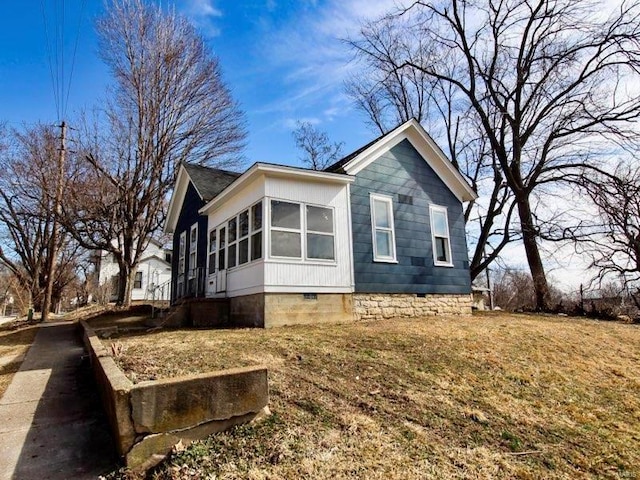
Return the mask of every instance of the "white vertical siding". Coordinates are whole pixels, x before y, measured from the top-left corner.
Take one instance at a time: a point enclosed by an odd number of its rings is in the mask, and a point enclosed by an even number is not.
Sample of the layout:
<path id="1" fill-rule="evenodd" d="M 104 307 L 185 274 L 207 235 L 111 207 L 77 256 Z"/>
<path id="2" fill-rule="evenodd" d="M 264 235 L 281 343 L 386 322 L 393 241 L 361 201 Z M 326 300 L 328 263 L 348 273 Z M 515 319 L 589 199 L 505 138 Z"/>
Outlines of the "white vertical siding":
<path id="1" fill-rule="evenodd" d="M 210 212 L 208 216 L 208 230 L 219 225 L 247 208 L 255 203 L 259 200 L 264 197 L 265 187 L 265 179 L 262 177 L 255 180 L 225 202 L 222 207 Z"/>
<path id="2" fill-rule="evenodd" d="M 208 229 L 217 227 L 260 200 L 263 200 L 264 209 L 263 222 L 263 260 L 232 268 L 227 271 L 227 286 L 226 295 L 230 297 L 265 292 L 328 292 L 343 293 L 352 291 L 352 252 L 350 241 L 349 193 L 347 185 L 330 183 L 315 179 L 291 178 L 283 178 L 275 176 L 261 176 L 226 200 L 223 205 L 208 215 Z M 268 203 L 271 198 L 333 208 L 335 229 L 334 234 L 335 262 L 303 261 L 299 259 L 269 259 L 269 224 Z"/>
<path id="3" fill-rule="evenodd" d="M 331 264 L 310 261 L 274 259 L 268 259 L 269 239 L 265 240 L 265 250 L 267 257 L 265 264 L 265 292 L 297 292 L 301 291 L 314 292 L 330 291 L 335 292 L 351 292 L 351 265 L 352 251 L 349 239 L 350 220 L 348 209 L 349 198 L 347 185 L 327 183 L 316 181 L 279 178 L 267 178 L 265 193 L 268 199 L 272 198 L 322 206 L 333 207 L 335 230 L 334 234 L 335 256 L 335 263 Z"/>

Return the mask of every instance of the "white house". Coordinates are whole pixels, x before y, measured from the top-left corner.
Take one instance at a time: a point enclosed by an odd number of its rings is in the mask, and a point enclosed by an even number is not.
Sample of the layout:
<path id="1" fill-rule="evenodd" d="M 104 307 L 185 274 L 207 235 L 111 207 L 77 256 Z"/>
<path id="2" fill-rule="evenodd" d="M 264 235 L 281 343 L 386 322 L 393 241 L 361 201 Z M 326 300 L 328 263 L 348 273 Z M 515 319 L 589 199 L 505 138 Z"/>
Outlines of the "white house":
<path id="1" fill-rule="evenodd" d="M 135 301 L 152 300 L 170 300 L 171 266 L 171 250 L 163 248 L 162 244 L 155 239 L 151 239 L 138 264 L 131 296 L 131 300 Z M 109 288 L 108 297 L 110 301 L 115 301 L 117 297 L 118 277 L 118 264 L 114 260 L 113 255 L 105 251 L 100 251 L 98 274 L 98 286 Z"/>

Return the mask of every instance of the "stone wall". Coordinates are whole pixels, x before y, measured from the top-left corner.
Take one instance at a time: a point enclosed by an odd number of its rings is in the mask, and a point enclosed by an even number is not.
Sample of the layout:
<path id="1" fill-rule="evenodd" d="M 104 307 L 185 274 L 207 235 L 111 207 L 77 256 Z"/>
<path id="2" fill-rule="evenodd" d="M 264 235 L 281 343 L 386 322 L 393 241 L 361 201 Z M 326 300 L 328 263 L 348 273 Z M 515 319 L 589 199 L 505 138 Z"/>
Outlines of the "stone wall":
<path id="1" fill-rule="evenodd" d="M 428 294 L 422 297 L 415 294 L 366 294 L 358 293 L 353 295 L 353 301 L 354 319 L 359 320 L 396 318 L 397 317 L 404 318 L 439 315 L 471 315 L 472 299 L 470 294 L 455 295 L 451 294 Z"/>

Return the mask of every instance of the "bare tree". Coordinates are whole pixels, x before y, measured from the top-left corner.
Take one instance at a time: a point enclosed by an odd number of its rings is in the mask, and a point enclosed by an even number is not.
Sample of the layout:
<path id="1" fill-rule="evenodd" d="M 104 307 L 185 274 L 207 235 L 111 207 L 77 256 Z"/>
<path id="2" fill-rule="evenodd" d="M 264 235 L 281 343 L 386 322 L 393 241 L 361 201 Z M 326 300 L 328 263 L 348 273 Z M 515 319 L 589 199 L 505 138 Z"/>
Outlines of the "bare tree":
<path id="1" fill-rule="evenodd" d="M 52 127 L 37 126 L 23 132 L 13 131 L 9 134 L 14 140 L 0 157 L 0 167 L 3 173 L 0 177 L 0 233 L 2 237 L 0 248 L 0 260 L 29 294 L 29 303 L 42 313 L 44 319 L 52 306 L 59 304 L 63 289 L 69 284 L 78 256 L 78 246 L 65 232 L 56 232 L 55 210 L 54 206 L 57 187 L 58 165 L 55 159 L 58 155 L 58 141 Z M 45 302 L 46 290 L 51 287 L 50 302 Z M 64 187 L 69 178 L 61 178 Z"/>
<path id="2" fill-rule="evenodd" d="M 640 308 L 640 167 L 629 163 L 621 163 L 612 174 L 602 171 L 596 175 L 592 171 L 581 177 L 581 185 L 597 209 L 599 221 L 593 222 L 587 227 L 588 235 L 583 235 L 577 244 L 580 251 L 590 257 L 590 267 L 597 271 L 596 281 L 601 284 L 607 280 L 621 283 L 621 290 L 627 290 L 638 308 Z"/>
<path id="3" fill-rule="evenodd" d="M 640 7 L 636 1 L 610 7 L 606 3 L 574 0 L 509 0 L 501 2 L 456 0 L 435 2 L 416 1 L 407 9 L 390 17 L 400 43 L 388 57 L 395 71 L 416 70 L 454 90 L 453 99 L 466 107 L 488 142 L 500 173 L 514 198 L 519 228 L 536 292 L 536 309 L 547 310 L 549 290 L 538 242 L 542 213 L 537 217 L 532 206 L 543 190 L 556 188 L 572 171 L 593 164 L 612 141 L 623 142 L 638 138 L 634 123 L 640 114 L 640 94 L 628 86 L 630 81 L 637 81 L 640 64 Z M 385 55 L 369 41 L 378 24 L 372 24 L 363 30 L 361 40 L 352 42 L 353 46 L 368 55 L 383 59 Z"/>
<path id="4" fill-rule="evenodd" d="M 500 254 L 506 245 L 521 238 L 511 227 L 514 208 L 513 196 L 504 181 L 502 171 L 481 126 L 467 102 L 460 102 L 454 85 L 442 82 L 417 68 L 397 68 L 396 58 L 402 55 L 406 40 L 402 30 L 396 28 L 395 17 L 390 16 L 366 27 L 360 40 L 352 43 L 358 54 L 359 74 L 346 81 L 346 90 L 367 117 L 370 125 L 383 134 L 413 117 L 424 125 L 433 137 L 443 145 L 455 167 L 466 177 L 473 189 L 488 201 L 479 203 L 469 202 L 465 209 L 465 220 L 470 227 L 472 250 L 470 265 L 470 273 L 472 280 L 479 276 Z M 416 48 L 415 55 L 427 55 L 428 51 L 424 48 Z M 422 58 L 419 63 L 426 63 L 428 59 Z"/>
<path id="5" fill-rule="evenodd" d="M 97 24 L 101 55 L 113 75 L 113 84 L 106 106 L 102 109 L 98 128 L 85 128 L 80 140 L 85 162 L 78 166 L 78 183 L 65 204 L 65 225 L 85 248 L 107 251 L 113 255 L 119 266 L 118 304 L 128 305 L 137 264 L 151 236 L 163 224 L 168 194 L 173 182 L 177 165 L 188 160 L 195 163 L 229 167 L 240 162 L 239 154 L 246 136 L 243 117 L 222 79 L 217 58 L 208 50 L 202 38 L 185 18 L 140 0 L 114 0 L 109 3 L 105 16 Z"/>
<path id="6" fill-rule="evenodd" d="M 297 121 L 296 128 L 292 133 L 297 148 L 301 150 L 303 154 L 300 160 L 314 170 L 323 170 L 341 158 L 343 142 L 331 143 L 326 132 L 321 131 L 309 122 L 303 122 Z"/>

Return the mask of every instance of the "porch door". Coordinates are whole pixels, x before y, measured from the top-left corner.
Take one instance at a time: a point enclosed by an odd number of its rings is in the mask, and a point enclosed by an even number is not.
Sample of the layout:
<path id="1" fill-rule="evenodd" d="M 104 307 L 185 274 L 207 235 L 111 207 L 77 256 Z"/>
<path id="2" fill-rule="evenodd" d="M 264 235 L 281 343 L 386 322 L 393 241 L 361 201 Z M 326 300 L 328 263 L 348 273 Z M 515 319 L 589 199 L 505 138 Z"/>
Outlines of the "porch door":
<path id="1" fill-rule="evenodd" d="M 226 268 L 227 264 L 226 259 L 227 246 L 226 237 L 226 227 L 218 227 L 218 267 L 216 273 L 216 293 L 226 292 L 226 279 L 227 281 Z"/>

